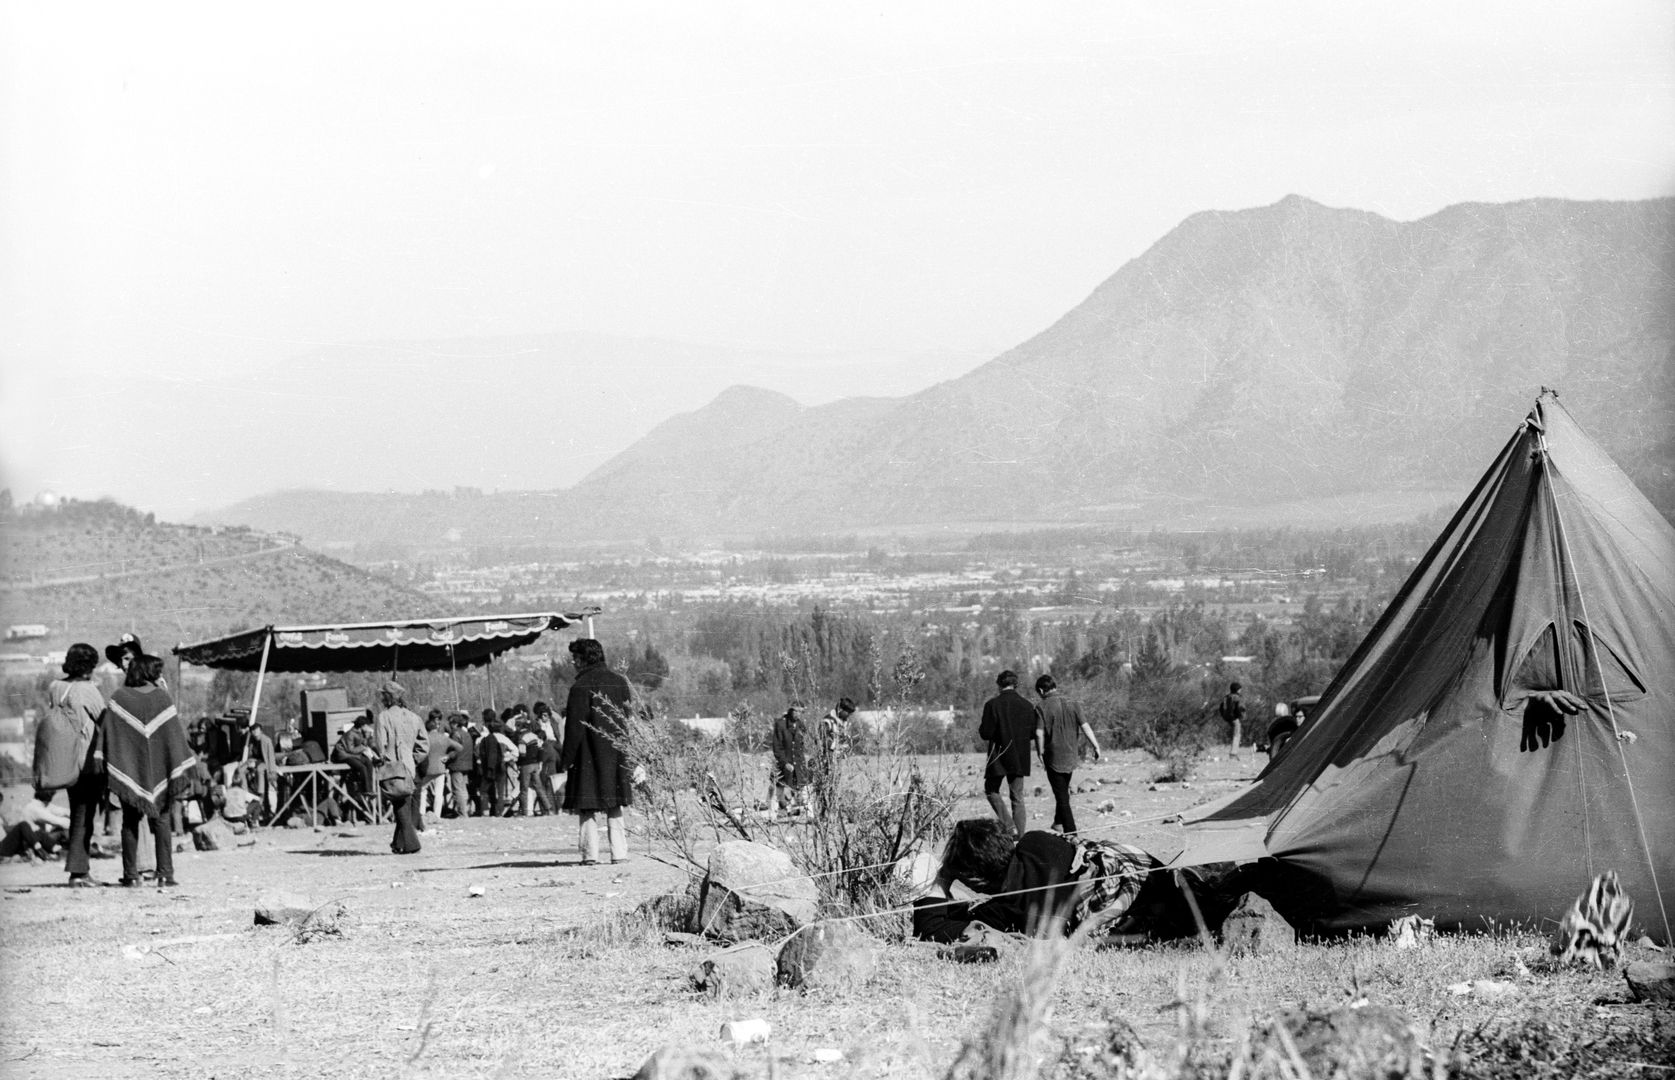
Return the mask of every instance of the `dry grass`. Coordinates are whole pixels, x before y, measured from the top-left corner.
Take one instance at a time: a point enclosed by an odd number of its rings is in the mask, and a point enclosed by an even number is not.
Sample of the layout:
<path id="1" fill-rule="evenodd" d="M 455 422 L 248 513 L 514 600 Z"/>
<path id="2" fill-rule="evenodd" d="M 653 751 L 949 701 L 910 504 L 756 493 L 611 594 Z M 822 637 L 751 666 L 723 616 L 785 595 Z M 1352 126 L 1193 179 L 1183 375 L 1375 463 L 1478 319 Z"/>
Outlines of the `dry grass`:
<path id="1" fill-rule="evenodd" d="M 1242 1061 L 1241 1077 L 1282 1075 L 1262 1026 L 1285 1009 L 1328 1009 L 1359 996 L 1395 1008 L 1415 1023 L 1458 1075 L 1531 1080 L 1563 1076 L 1662 1076 L 1675 1066 L 1675 1014 L 1630 1005 L 1619 973 L 1539 969 L 1546 943 L 1531 936 L 1444 937 L 1411 952 L 1363 941 L 1225 961 L 1193 943 L 1139 951 L 1074 949 L 1010 955 L 993 965 L 951 965 L 915 943 L 885 946 L 875 978 L 861 995 L 779 993 L 721 1002 L 691 992 L 686 978 L 705 950 L 672 946 L 633 908 L 684 881 L 680 871 L 640 857 L 623 867 L 576 865 L 573 818 L 444 823 L 417 857 L 387 856 L 385 832 L 268 831 L 254 849 L 179 857 L 180 892 L 63 889 L 58 866 L 0 866 L 0 1077 L 626 1077 L 661 1044 L 716 1046 L 723 1021 L 760 1016 L 774 1027 L 770 1045 L 726 1051 L 750 1076 L 811 1077 L 942 1077 L 964 1055 L 970 1077 L 1065 1077 L 1060 1052 L 1083 1028 L 1117 1016 L 1132 1025 L 1165 1075 L 1226 1076 Z M 345 935 L 299 945 L 285 929 L 250 927 L 255 894 L 275 883 L 325 901 L 339 896 L 355 917 Z M 1141 818 L 1216 791 L 1150 792 L 1134 780 L 1116 789 Z M 1519 992 L 1502 1000 L 1454 996 L 1450 983 L 1495 977 L 1513 981 Z M 1144 776 L 1153 764 L 1137 759 L 1108 766 Z M 817 1048 L 841 1049 L 839 1064 L 814 1064 Z M 1520 956 L 1534 973 L 1508 976 Z M 141 952 L 123 947 L 177 941 Z"/>

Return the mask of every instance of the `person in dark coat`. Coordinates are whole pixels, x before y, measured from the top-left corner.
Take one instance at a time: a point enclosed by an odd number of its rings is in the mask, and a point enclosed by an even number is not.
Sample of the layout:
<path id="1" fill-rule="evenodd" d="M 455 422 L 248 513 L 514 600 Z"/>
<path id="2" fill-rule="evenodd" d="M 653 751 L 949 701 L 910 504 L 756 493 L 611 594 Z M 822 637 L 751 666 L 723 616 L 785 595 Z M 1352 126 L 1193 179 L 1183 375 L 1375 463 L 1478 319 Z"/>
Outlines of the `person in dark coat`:
<path id="1" fill-rule="evenodd" d="M 565 712 L 565 739 L 560 764 L 567 777 L 562 809 L 579 814 L 582 864 L 587 865 L 599 862 L 599 815 L 605 814 L 612 863 L 621 862 L 629 858 L 623 808 L 632 805 L 632 786 L 645 775 L 628 758 L 620 743 L 631 702 L 631 688 L 626 678 L 606 667 L 604 648 L 596 639 L 578 638 L 569 645 L 578 673 L 569 691 Z"/>
<path id="2" fill-rule="evenodd" d="M 981 716 L 979 734 L 988 746 L 984 785 L 985 795 L 998 820 L 1019 837 L 1026 831 L 1025 782 L 1031 771 L 1032 748 L 1036 748 L 1036 733 L 1040 723 L 1038 709 L 1017 691 L 1017 674 L 1005 669 L 997 677 L 999 692 L 985 703 Z M 1009 786 L 1009 801 L 999 793 L 1002 780 Z"/>
<path id="3" fill-rule="evenodd" d="M 771 743 L 773 761 L 769 797 L 769 813 L 774 816 L 782 799 L 788 812 L 794 812 L 805 803 L 806 790 L 811 778 L 808 748 L 808 728 L 802 716 L 802 705 L 794 703 L 773 725 Z"/>
<path id="4" fill-rule="evenodd" d="M 491 708 L 483 710 L 483 730 L 476 743 L 475 758 L 479 813 L 498 818 L 503 814 L 505 804 L 501 779 L 504 773 L 504 759 L 500 744 L 495 735 L 495 729 L 498 725 L 498 716 Z"/>
<path id="5" fill-rule="evenodd" d="M 141 821 L 148 822 L 154 842 L 158 883 L 162 888 L 175 886 L 170 803 L 189 783 L 187 776 L 197 759 L 190 749 L 185 728 L 167 691 L 160 684 L 164 662 L 153 655 L 140 655 L 128 665 L 124 685 L 110 699 L 98 731 L 109 785 L 122 805 L 122 831 L 123 885 L 139 885 L 138 851 Z"/>

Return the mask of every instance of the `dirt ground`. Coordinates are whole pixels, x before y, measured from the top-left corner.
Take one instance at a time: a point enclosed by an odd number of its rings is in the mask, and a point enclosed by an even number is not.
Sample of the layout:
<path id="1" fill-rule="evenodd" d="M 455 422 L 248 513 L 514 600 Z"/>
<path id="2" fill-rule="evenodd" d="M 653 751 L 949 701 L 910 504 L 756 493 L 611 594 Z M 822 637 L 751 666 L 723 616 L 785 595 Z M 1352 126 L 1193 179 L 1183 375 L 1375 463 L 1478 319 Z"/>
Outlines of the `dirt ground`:
<path id="1" fill-rule="evenodd" d="M 388 827 L 257 830 L 254 845 L 224 852 L 177 854 L 178 889 L 68 889 L 60 863 L 0 865 L 0 1076 L 313 1077 L 627 1077 L 655 1048 L 672 1042 L 715 1047 L 723 1021 L 762 1016 L 774 1027 L 770 1045 L 728 1052 L 753 1074 L 766 1076 L 770 1056 L 782 1076 L 941 1076 L 962 1040 L 980 1029 L 996 994 L 1017 972 L 1015 964 L 953 966 L 916 945 L 888 946 L 863 1000 L 780 993 L 714 1002 L 686 986 L 704 950 L 613 932 L 613 917 L 685 881 L 682 872 L 646 857 L 643 844 L 626 865 L 581 866 L 576 853 L 574 818 L 555 817 L 435 822 L 417 856 L 391 856 Z M 1373 944 L 1311 948 L 1218 973 L 1205 951 L 1186 947 L 1078 955 L 1071 960 L 1054 1001 L 1055 1024 L 1073 1024 L 1118 1010 L 1150 1040 L 1170 1038 L 1182 986 L 1216 984 L 1215 1010 L 1230 1024 L 1284 1002 L 1330 1005 L 1368 986 L 1413 1016 L 1453 1031 L 1535 1003 L 1565 1003 L 1643 1032 L 1647 1022 L 1624 1003 L 1620 975 L 1560 975 L 1545 988 L 1496 1007 L 1449 998 L 1444 983 L 1491 976 L 1512 950 L 1532 951 L 1538 941 L 1498 940 L 1487 944 L 1439 944 L 1431 961 L 1417 965 Z M 1156 762 L 1130 751 L 1077 774 L 1106 781 L 1100 792 L 1076 798 L 1083 829 L 1140 844 L 1165 858 L 1178 847 L 1179 829 L 1164 818 L 1234 787 L 1255 773 L 1253 758 L 1205 760 L 1192 786 L 1148 790 Z M 288 929 L 251 925 L 257 897 L 276 888 L 346 906 L 350 914 L 344 934 L 300 944 Z M 969 779 L 973 794 L 962 815 L 982 808 L 974 758 L 942 763 Z M 116 860 L 99 860 L 94 875 L 111 883 L 120 873 Z M 1037 824 L 1051 816 L 1046 792 L 1029 801 Z M 840 1050 L 836 1064 L 817 1063 L 816 1049 Z M 1106 798 L 1118 804 L 1113 814 L 1094 812 Z"/>

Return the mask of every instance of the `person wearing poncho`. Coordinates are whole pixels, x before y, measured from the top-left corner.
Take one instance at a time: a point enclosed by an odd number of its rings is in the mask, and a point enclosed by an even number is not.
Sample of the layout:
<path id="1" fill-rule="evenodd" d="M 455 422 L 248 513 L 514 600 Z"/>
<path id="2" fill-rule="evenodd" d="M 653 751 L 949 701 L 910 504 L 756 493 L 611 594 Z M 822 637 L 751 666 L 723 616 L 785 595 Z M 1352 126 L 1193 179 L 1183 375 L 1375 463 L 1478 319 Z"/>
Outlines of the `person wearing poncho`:
<path id="1" fill-rule="evenodd" d="M 160 658 L 141 654 L 128 665 L 125 685 L 112 696 L 103 716 L 99 732 L 110 791 L 116 795 L 122 807 L 122 885 L 136 886 L 140 820 L 147 820 L 155 842 L 156 869 L 159 887 L 174 887 L 172 830 L 169 809 L 174 797 L 188 786 L 196 758 L 189 746 L 186 729 L 168 692 L 158 685 L 163 666 Z"/>

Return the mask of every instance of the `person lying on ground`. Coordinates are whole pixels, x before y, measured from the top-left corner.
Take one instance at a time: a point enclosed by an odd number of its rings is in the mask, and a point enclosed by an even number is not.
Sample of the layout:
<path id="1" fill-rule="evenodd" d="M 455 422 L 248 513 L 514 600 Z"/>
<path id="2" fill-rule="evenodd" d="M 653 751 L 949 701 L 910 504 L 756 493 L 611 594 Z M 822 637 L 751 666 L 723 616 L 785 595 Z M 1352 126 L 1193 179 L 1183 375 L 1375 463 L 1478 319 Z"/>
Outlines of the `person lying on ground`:
<path id="1" fill-rule="evenodd" d="M 1190 889 L 1208 928 L 1214 931 L 1257 879 L 1253 869 L 1224 864 L 1167 872 L 1157 859 L 1137 847 L 1108 840 L 1070 839 L 1045 831 L 1028 832 L 1015 845 L 1003 824 L 991 817 L 957 822 L 947 845 L 934 889 L 938 894 L 915 901 L 914 936 L 944 943 L 958 940 L 971 924 L 980 922 L 1001 931 L 1042 937 L 1071 934 L 1079 930 L 1102 942 L 1130 944 L 1148 940 L 1169 940 L 1197 933 L 1198 924 L 1182 888 Z M 965 904 L 951 899 L 955 881 L 986 898 Z"/>

